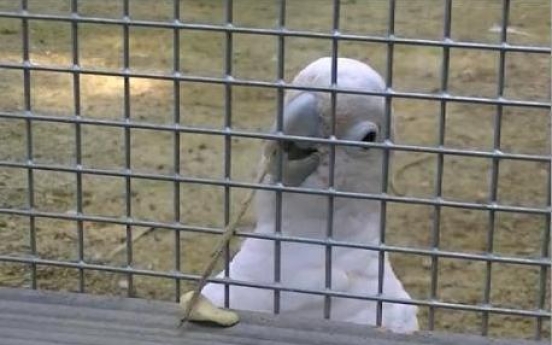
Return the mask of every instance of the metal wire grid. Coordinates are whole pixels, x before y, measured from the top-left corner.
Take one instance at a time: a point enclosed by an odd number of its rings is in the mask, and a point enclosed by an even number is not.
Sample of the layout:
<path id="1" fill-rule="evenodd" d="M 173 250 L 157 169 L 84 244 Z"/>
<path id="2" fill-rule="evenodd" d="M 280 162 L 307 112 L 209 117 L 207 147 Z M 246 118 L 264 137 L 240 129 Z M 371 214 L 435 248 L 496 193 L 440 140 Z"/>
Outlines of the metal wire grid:
<path id="1" fill-rule="evenodd" d="M 0 262 L 26 263 L 31 267 L 31 288 L 37 288 L 36 267 L 40 265 L 75 268 L 79 270 L 79 291 L 85 291 L 84 270 L 96 270 L 127 274 L 127 294 L 132 295 L 134 274 L 174 279 L 176 301 L 181 294 L 181 280 L 197 280 L 198 276 L 180 272 L 180 231 L 220 234 L 221 229 L 182 224 L 180 206 L 181 198 L 179 184 L 187 183 L 224 187 L 224 225 L 230 221 L 230 194 L 232 188 L 254 188 L 274 191 L 276 195 L 276 233 L 271 235 L 238 232 L 238 236 L 246 238 L 262 238 L 274 241 L 275 251 L 274 284 L 267 285 L 229 279 L 229 249 L 225 255 L 225 278 L 211 280 L 225 285 L 227 306 L 229 285 L 264 288 L 274 290 L 274 313 L 280 313 L 280 292 L 285 291 L 300 292 L 324 296 L 324 317 L 329 318 L 331 311 L 331 296 L 377 301 L 377 323 L 382 324 L 382 303 L 403 303 L 429 307 L 429 328 L 434 329 L 436 309 L 442 308 L 483 313 L 481 333 L 488 334 L 490 313 L 531 317 L 536 319 L 535 338 L 540 339 L 544 320 L 550 319 L 551 314 L 545 303 L 550 255 L 549 251 L 551 199 L 549 185 L 546 208 L 500 205 L 497 198 L 499 162 L 507 159 L 548 163 L 548 177 L 550 182 L 550 156 L 507 153 L 500 148 L 503 106 L 516 106 L 548 109 L 551 103 L 508 99 L 504 97 L 505 61 L 507 53 L 550 54 L 551 48 L 510 45 L 507 41 L 507 27 L 511 1 L 503 0 L 500 44 L 490 44 L 453 41 L 450 37 L 451 27 L 452 0 L 445 0 L 443 39 L 439 41 L 395 37 L 395 0 L 389 0 L 389 15 L 387 36 L 346 35 L 339 32 L 340 0 L 333 0 L 332 30 L 330 34 L 286 29 L 286 0 L 279 0 L 278 28 L 274 29 L 249 28 L 233 26 L 233 1 L 226 0 L 224 25 L 182 23 L 180 1 L 173 1 L 174 19 L 171 23 L 130 19 L 129 0 L 123 0 L 123 19 L 112 19 L 80 16 L 78 9 L 78 0 L 71 0 L 71 13 L 67 16 L 28 13 L 28 0 L 22 0 L 19 12 L 0 12 L 0 18 L 20 18 L 22 27 L 22 63 L 7 63 L 0 60 L 0 68 L 23 71 L 24 112 L 0 112 L 0 118 L 25 120 L 26 129 L 26 162 L 0 161 L 0 166 L 27 170 L 27 205 L 25 209 L 0 208 L 0 214 L 24 216 L 29 218 L 30 257 L 0 255 Z M 331 167 L 335 160 L 335 145 L 367 146 L 382 149 L 384 156 L 382 190 L 375 195 L 333 190 L 334 171 L 330 168 L 329 189 L 323 190 L 239 182 L 231 179 L 231 137 L 281 140 L 285 138 L 329 144 Z M 359 143 L 335 139 L 316 139 L 282 135 L 283 98 L 285 89 L 295 89 L 330 92 L 332 117 L 335 117 L 336 93 L 347 93 L 381 95 L 385 97 L 387 120 L 385 126 L 386 140 L 382 143 Z M 225 94 L 224 129 L 210 129 L 181 125 L 180 106 L 175 106 L 172 124 L 153 124 L 135 121 L 132 117 L 130 97 L 130 84 L 133 77 L 173 81 L 175 105 L 180 104 L 181 82 L 198 82 L 224 85 Z M 340 41 L 378 42 L 387 45 L 386 92 L 372 93 L 336 88 L 336 69 Z M 458 48 L 499 51 L 499 76 L 496 98 L 454 96 L 448 93 L 450 50 Z M 332 84 L 329 88 L 306 88 L 284 83 L 285 37 L 300 37 L 331 40 Z M 447 106 L 448 102 L 459 102 L 495 105 L 493 152 L 471 151 L 444 147 Z M 395 45 L 433 46 L 442 48 L 441 83 L 439 93 L 433 94 L 393 91 L 393 55 Z M 394 98 L 424 99 L 440 102 L 438 147 L 395 144 L 389 137 L 391 125 L 391 106 Z M 362 248 L 379 252 L 379 275 L 378 294 L 368 296 L 331 291 L 331 254 L 334 247 Z M 490 201 L 485 204 L 445 200 L 442 196 L 444 158 L 447 154 L 491 159 Z M 423 255 L 431 258 L 431 275 L 430 298 L 426 300 L 403 300 L 383 297 L 383 256 L 387 252 Z M 492 254 L 496 212 L 511 212 L 545 215 L 541 258 L 510 257 Z M 381 204 L 380 245 L 362 245 L 333 240 L 333 203 L 336 196 L 379 200 Z M 524 264 L 541 268 L 538 305 L 533 311 L 493 306 L 490 302 L 492 263 Z M 425 152 L 437 154 L 434 199 L 388 195 L 389 151 Z M 489 211 L 486 254 L 476 254 L 446 251 L 439 248 L 441 211 L 444 206 Z M 453 258 L 486 262 L 484 304 L 470 305 L 440 302 L 437 295 L 439 258 Z M 281 245 L 283 241 L 326 246 L 326 290 L 290 289 L 280 284 Z M 328 196 L 327 241 L 294 237 L 281 233 L 282 192 L 295 192 Z M 277 36 L 277 82 L 238 79 L 232 76 L 233 35 L 237 33 Z M 232 86 L 252 86 L 277 89 L 277 135 L 232 129 Z M 424 249 L 393 246 L 385 243 L 387 202 L 428 205 L 433 206 L 432 249 Z M 215 31 L 225 33 L 225 62 L 223 78 L 188 75 L 180 73 L 180 33 L 184 30 Z M 80 66 L 78 30 L 81 23 L 114 24 L 121 26 L 123 41 L 123 70 L 86 70 Z M 173 30 L 173 72 L 169 74 L 132 71 L 130 66 L 129 29 L 133 26 Z M 32 65 L 29 54 L 29 21 L 46 20 L 71 23 L 72 63 L 71 68 Z M 224 136 L 224 176 L 223 180 L 183 176 L 180 170 L 180 137 L 185 133 Z M 80 78 L 84 75 L 116 76 L 124 79 L 124 117 L 123 121 L 90 119 L 81 116 Z M 172 133 L 174 149 L 174 170 L 172 175 L 140 173 L 131 170 L 131 133 L 133 129 L 150 129 Z M 124 129 L 125 160 L 123 170 L 92 169 L 82 165 L 82 148 L 81 127 L 90 124 Z M 34 113 L 31 104 L 31 75 L 33 71 L 67 72 L 73 79 L 74 116 L 62 117 Z M 138 226 L 174 229 L 175 253 L 173 273 L 133 268 L 132 228 Z M 126 268 L 85 262 L 83 224 L 87 221 L 121 224 L 126 227 Z M 33 161 L 33 126 L 35 122 L 67 123 L 75 125 L 75 166 L 40 164 Z M 34 170 L 57 171 L 75 173 L 77 213 L 73 215 L 35 210 Z M 174 223 L 153 222 L 134 219 L 131 207 L 132 182 L 137 179 L 173 182 Z M 122 177 L 125 181 L 125 213 L 122 218 L 86 215 L 83 211 L 82 176 L 91 175 Z M 45 259 L 36 255 L 36 218 L 50 218 L 76 221 L 78 236 L 78 262 Z M 277 175 L 281 177 L 281 163 Z"/>

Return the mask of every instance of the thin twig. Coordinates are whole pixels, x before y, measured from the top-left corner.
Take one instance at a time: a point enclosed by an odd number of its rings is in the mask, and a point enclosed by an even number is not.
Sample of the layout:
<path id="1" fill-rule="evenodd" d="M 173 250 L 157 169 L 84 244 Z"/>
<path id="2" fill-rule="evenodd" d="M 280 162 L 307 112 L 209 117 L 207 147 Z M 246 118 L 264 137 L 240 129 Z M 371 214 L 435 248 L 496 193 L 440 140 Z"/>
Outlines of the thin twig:
<path id="1" fill-rule="evenodd" d="M 406 193 L 399 190 L 396 181 L 396 179 L 400 177 L 406 171 L 413 167 L 421 164 L 434 158 L 433 156 L 427 156 L 415 160 L 408 163 L 399 168 L 396 173 L 391 176 L 390 187 L 393 193 L 398 196 L 405 196 Z"/>
<path id="2" fill-rule="evenodd" d="M 210 260 L 206 266 L 200 279 L 197 284 L 191 299 L 187 305 L 183 316 L 180 321 L 180 325 L 189 320 L 190 315 L 197 303 L 201 292 L 213 270 L 219 258 L 234 234 L 238 224 L 245 214 L 255 194 L 256 189 L 250 189 L 245 197 L 238 214 L 234 220 L 227 225 L 221 237 L 218 242 L 215 250 L 212 255 Z M 262 182 L 268 170 L 268 160 L 264 160 L 255 182 L 260 183 Z"/>
<path id="3" fill-rule="evenodd" d="M 133 236 L 131 243 L 133 244 L 146 235 L 155 230 L 155 227 L 150 227 L 137 231 L 135 236 Z M 107 259 L 110 260 L 112 259 L 121 252 L 125 250 L 127 246 L 127 242 L 121 244 L 114 249 L 107 255 Z"/>

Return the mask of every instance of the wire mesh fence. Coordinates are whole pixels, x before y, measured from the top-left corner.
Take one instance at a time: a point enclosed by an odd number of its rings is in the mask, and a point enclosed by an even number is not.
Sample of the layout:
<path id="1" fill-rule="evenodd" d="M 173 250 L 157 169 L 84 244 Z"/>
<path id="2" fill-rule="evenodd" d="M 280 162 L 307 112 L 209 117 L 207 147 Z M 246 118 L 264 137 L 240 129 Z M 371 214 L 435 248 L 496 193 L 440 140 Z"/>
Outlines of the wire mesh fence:
<path id="1" fill-rule="evenodd" d="M 0 189 L 0 285 L 62 289 L 176 300 L 196 280 L 211 245 L 231 218 L 241 195 L 250 188 L 276 192 L 276 231 L 270 234 L 250 233 L 245 229 L 255 221 L 250 215 L 237 237 L 274 241 L 274 284 L 232 280 L 227 266 L 237 245 L 233 243 L 225 254 L 226 276 L 211 281 L 229 286 L 250 286 L 274 291 L 274 312 L 280 312 L 280 294 L 287 291 L 324 296 L 324 317 L 330 317 L 333 297 L 376 301 L 380 325 L 383 303 L 405 303 L 419 305 L 422 327 L 516 337 L 550 337 L 550 61 L 550 4 L 544 1 L 324 1 L 64 1 L 0 1 L 0 89 L 4 95 L 0 101 Z M 281 124 L 286 92 L 290 90 L 330 93 L 333 107 L 340 94 L 368 94 L 385 98 L 387 138 L 379 143 L 359 144 L 337 138 L 301 138 L 334 149 L 342 145 L 363 145 L 383 153 L 382 190 L 371 194 L 333 188 L 319 189 L 250 182 L 260 141 L 298 138 L 268 131 L 271 121 Z M 287 242 L 326 247 L 325 266 L 330 278 L 332 249 L 349 248 L 377 251 L 381 259 L 388 252 L 412 300 L 391 299 L 383 294 L 383 268 L 379 268 L 378 294 L 350 294 L 331 289 L 331 277 L 323 290 L 299 289 L 280 283 L 281 246 Z M 290 84 L 291 77 L 306 64 L 320 56 L 346 56 L 369 62 L 385 77 L 386 91 L 368 93 L 335 86 L 337 70 L 332 71 L 333 86 L 312 88 Z M 370 199 L 381 203 L 378 245 L 333 240 L 334 200 L 338 198 Z M 326 238 L 304 238 L 281 232 L 282 194 L 291 192 L 328 197 Z M 396 127 L 396 137 L 390 138 L 391 126 Z"/>

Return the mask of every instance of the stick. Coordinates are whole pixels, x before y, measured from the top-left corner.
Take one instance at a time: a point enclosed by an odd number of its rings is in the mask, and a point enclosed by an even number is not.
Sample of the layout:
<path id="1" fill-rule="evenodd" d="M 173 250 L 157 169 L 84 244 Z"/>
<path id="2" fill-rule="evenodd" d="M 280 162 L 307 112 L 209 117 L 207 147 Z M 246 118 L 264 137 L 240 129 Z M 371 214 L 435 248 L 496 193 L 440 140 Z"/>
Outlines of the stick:
<path id="1" fill-rule="evenodd" d="M 198 282 L 191 299 L 186 308 L 183 316 L 180 321 L 180 326 L 188 320 L 190 315 L 197 303 L 201 292 L 213 270 L 219 258 L 232 237 L 239 222 L 240 222 L 249 206 L 255 194 L 256 189 L 250 189 L 243 202 L 236 218 L 227 225 L 220 239 L 219 240 L 210 260 L 206 266 L 200 279 Z M 261 168 L 256 178 L 255 183 L 261 183 L 266 175 L 268 168 L 268 160 L 264 160 Z"/>
<path id="2" fill-rule="evenodd" d="M 121 252 L 126 249 L 127 245 L 127 243 L 126 242 L 121 244 L 115 248 L 107 255 L 107 259 L 110 260 L 120 253 Z M 133 244 L 139 240 L 139 239 L 148 234 L 152 231 L 155 230 L 155 227 L 150 227 L 142 230 L 137 232 L 136 236 L 133 237 L 131 242 Z"/>
<path id="3" fill-rule="evenodd" d="M 405 193 L 399 190 L 397 186 L 396 179 L 400 176 L 407 170 L 417 165 L 419 165 L 434 158 L 433 156 L 427 156 L 415 160 L 404 165 L 398 169 L 396 173 L 391 176 L 390 187 L 393 193 L 399 196 L 403 196 L 406 194 Z"/>

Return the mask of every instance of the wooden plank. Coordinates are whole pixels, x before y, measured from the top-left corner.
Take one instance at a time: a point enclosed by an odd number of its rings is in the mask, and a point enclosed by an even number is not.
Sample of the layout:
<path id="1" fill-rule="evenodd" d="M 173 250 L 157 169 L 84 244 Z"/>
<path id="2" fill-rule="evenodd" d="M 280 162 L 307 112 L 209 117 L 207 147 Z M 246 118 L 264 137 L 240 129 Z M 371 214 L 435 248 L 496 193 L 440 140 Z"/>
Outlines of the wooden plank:
<path id="1" fill-rule="evenodd" d="M 149 300 L 70 293 L 38 291 L 23 289 L 0 288 L 0 343 L 8 345 L 94 344 L 111 345 L 150 345 L 165 344 L 216 345 L 220 344 L 267 345 L 293 345 L 297 344 L 328 345 L 340 344 L 363 345 L 405 345 L 409 344 L 440 345 L 535 345 L 548 344 L 543 342 L 508 340 L 497 340 L 476 336 L 430 333 L 422 333 L 414 335 L 403 335 L 393 334 L 366 326 L 318 320 L 308 320 L 289 317 L 245 312 L 240 313 L 242 321 L 236 326 L 229 328 L 219 328 L 193 324 L 178 327 L 179 318 L 182 312 L 176 304 Z"/>

